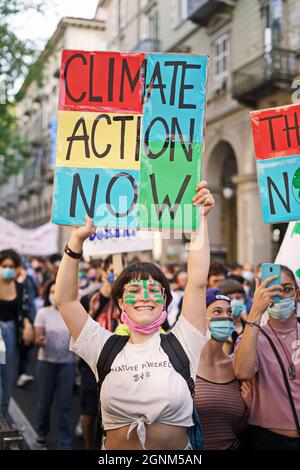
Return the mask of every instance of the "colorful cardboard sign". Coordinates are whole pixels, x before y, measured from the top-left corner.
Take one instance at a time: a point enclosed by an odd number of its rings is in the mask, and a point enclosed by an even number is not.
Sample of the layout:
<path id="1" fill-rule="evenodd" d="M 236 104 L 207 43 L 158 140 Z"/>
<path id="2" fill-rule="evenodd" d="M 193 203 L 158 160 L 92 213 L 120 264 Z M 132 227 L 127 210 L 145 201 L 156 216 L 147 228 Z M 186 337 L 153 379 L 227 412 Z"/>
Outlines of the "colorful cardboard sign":
<path id="1" fill-rule="evenodd" d="M 56 164 L 52 216 L 52 222 L 59 224 L 82 225 L 85 213 L 93 218 L 95 225 L 103 227 L 152 229 L 168 228 L 187 231 L 196 230 L 199 224 L 199 208 L 193 208 L 192 201 L 197 183 L 201 180 L 202 170 L 203 135 L 206 100 L 206 89 L 208 56 L 193 55 L 70 51 L 64 50 L 62 56 L 56 158 Z"/>
<path id="2" fill-rule="evenodd" d="M 259 185 L 263 217 L 264 223 L 272 223 L 299 220 L 300 216 L 300 104 L 250 112 L 251 118 L 257 164 L 258 181 Z"/>

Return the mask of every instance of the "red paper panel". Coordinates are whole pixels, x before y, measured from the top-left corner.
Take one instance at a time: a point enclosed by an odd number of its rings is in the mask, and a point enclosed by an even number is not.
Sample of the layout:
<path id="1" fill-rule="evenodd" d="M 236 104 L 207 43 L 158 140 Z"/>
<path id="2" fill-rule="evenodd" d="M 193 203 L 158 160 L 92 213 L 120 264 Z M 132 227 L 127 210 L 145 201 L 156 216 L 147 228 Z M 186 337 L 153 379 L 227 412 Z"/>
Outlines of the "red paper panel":
<path id="1" fill-rule="evenodd" d="M 68 110 L 105 111 L 117 113 L 142 113 L 143 102 L 144 72 L 145 53 L 141 53 L 95 52 L 64 50 L 62 53 L 62 63 L 60 81 L 60 87 L 59 110 Z"/>
<path id="2" fill-rule="evenodd" d="M 252 125 L 256 158 L 257 160 L 295 155 L 300 153 L 300 104 L 292 106 L 279 107 L 258 111 L 250 112 Z"/>

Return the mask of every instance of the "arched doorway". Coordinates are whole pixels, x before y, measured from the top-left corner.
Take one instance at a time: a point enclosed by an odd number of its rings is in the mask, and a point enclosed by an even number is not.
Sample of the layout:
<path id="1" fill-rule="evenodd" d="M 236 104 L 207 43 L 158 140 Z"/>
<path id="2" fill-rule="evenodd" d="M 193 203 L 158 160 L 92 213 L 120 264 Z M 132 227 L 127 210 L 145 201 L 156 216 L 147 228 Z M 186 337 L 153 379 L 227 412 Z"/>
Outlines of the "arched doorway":
<path id="1" fill-rule="evenodd" d="M 232 178 L 238 174 L 237 160 L 232 146 L 227 142 L 222 140 L 217 143 L 208 157 L 206 172 L 206 177 L 215 196 L 216 200 L 216 207 L 212 214 L 210 224 L 210 228 L 212 252 L 213 257 L 223 258 L 227 262 L 231 263 L 237 261 L 237 206 L 236 189 L 233 183 Z"/>

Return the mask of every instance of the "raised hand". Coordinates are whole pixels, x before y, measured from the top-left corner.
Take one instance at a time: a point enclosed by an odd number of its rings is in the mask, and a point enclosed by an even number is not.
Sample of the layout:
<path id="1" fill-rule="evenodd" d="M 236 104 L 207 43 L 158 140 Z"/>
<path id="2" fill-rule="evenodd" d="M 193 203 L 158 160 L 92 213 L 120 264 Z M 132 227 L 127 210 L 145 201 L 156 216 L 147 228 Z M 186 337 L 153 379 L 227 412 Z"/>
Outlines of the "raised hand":
<path id="1" fill-rule="evenodd" d="M 205 216 L 209 213 L 214 206 L 215 202 L 213 195 L 212 195 L 207 187 L 207 181 L 204 180 L 197 184 L 196 189 L 197 193 L 193 198 L 192 200 L 195 207 L 200 206 L 204 207 L 203 208 L 203 212 Z"/>
<path id="2" fill-rule="evenodd" d="M 85 222 L 85 226 L 75 227 L 73 228 L 71 238 L 76 241 L 82 243 L 95 232 L 96 228 L 93 224 L 93 220 L 88 216 L 86 215 L 84 218 Z"/>
<path id="3" fill-rule="evenodd" d="M 282 289 L 281 285 L 273 285 L 266 287 L 269 282 L 275 279 L 278 276 L 271 276 L 267 278 L 260 284 L 257 278 L 255 280 L 256 286 L 253 300 L 253 304 L 251 310 L 252 310 L 261 315 L 265 312 L 268 307 L 274 304 L 274 300 L 273 299 L 274 295 L 278 296 L 282 298 L 283 294 L 280 292 Z"/>

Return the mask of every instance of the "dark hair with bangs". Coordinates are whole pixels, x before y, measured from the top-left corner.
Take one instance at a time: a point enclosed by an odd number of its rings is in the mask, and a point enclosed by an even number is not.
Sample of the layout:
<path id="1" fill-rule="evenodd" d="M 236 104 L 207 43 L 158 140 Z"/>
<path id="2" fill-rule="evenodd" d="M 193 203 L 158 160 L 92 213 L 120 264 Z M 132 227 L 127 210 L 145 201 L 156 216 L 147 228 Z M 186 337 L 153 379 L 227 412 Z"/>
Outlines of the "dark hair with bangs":
<path id="1" fill-rule="evenodd" d="M 22 264 L 21 256 L 14 250 L 10 249 L 7 249 L 0 251 L 0 264 L 1 264 L 7 259 L 9 259 L 13 261 L 15 268 L 17 268 L 21 266 Z"/>
<path id="2" fill-rule="evenodd" d="M 136 279 L 141 279 L 146 280 L 151 277 L 155 280 L 159 282 L 165 290 L 166 300 L 166 309 L 172 301 L 172 296 L 169 283 L 166 277 L 160 269 L 155 264 L 147 262 L 135 262 L 126 267 L 121 273 L 118 277 L 113 286 L 112 291 L 112 298 L 116 306 L 120 309 L 118 304 L 118 300 L 122 298 L 124 286 L 130 281 Z"/>
<path id="3" fill-rule="evenodd" d="M 280 265 L 281 267 L 281 271 L 283 272 L 292 279 L 296 289 L 298 289 L 298 285 L 296 279 L 296 278 L 292 270 L 286 266 L 284 265 Z"/>

